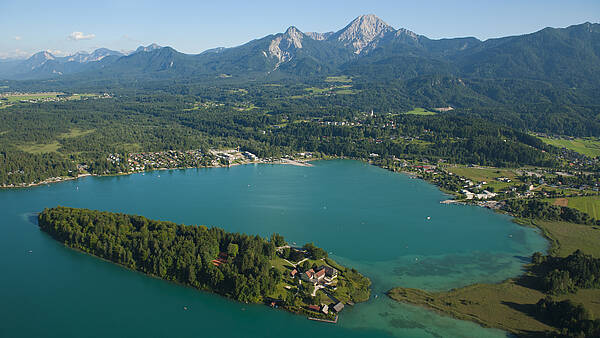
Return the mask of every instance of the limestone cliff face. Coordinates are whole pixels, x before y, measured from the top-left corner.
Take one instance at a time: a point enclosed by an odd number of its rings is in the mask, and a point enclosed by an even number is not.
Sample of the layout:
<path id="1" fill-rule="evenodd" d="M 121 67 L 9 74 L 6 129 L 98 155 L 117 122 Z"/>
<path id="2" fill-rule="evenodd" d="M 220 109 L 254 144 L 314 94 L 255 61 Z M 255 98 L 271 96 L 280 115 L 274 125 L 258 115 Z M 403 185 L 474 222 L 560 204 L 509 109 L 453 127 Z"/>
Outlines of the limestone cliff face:
<path id="1" fill-rule="evenodd" d="M 285 33 L 277 35 L 271 42 L 268 49 L 268 55 L 277 58 L 278 62 L 276 68 L 282 63 L 290 60 L 294 57 L 296 49 L 303 49 L 302 42 L 306 35 L 300 31 L 295 27 L 292 26 L 287 29 Z"/>
<path id="2" fill-rule="evenodd" d="M 391 33 L 396 30 L 373 14 L 359 16 L 344 28 L 333 35 L 332 38 L 334 38 L 346 46 L 353 48 L 355 54 L 360 54 L 368 46 L 374 43 L 376 44 L 378 40 L 384 37 L 387 33 Z M 371 46 L 372 49 L 375 46 Z"/>

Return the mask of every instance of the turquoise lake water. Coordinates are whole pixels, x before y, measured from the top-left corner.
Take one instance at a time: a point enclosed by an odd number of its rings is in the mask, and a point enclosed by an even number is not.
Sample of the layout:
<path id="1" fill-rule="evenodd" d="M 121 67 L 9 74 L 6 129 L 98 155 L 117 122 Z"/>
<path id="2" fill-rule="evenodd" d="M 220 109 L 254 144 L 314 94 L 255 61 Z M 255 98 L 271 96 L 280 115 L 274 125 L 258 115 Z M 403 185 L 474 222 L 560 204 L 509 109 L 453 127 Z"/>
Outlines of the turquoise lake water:
<path id="1" fill-rule="evenodd" d="M 518 226 L 507 217 L 479 207 L 439 204 L 447 197 L 433 185 L 356 161 L 316 161 L 314 168 L 283 165 L 250 165 L 222 168 L 165 171 L 114 177 L 92 177 L 46 186 L 0 192 L 0 337 L 254 337 L 305 336 L 308 332 L 328 337 L 505 337 L 505 332 L 480 327 L 472 323 L 456 320 L 419 308 L 390 301 L 383 293 L 394 286 L 416 287 L 431 290 L 443 290 L 478 282 L 496 282 L 519 274 L 532 252 L 545 250 L 548 244 L 535 230 Z M 39 230 L 35 216 L 44 208 L 58 205 L 139 214 L 149 218 L 222 227 L 229 231 L 267 236 L 277 231 L 290 242 L 301 244 L 310 241 L 324 248 L 341 264 L 354 267 L 373 280 L 372 300 L 344 310 L 337 325 L 318 323 L 299 316 L 259 305 L 248 305 L 143 275 L 64 247 Z"/>

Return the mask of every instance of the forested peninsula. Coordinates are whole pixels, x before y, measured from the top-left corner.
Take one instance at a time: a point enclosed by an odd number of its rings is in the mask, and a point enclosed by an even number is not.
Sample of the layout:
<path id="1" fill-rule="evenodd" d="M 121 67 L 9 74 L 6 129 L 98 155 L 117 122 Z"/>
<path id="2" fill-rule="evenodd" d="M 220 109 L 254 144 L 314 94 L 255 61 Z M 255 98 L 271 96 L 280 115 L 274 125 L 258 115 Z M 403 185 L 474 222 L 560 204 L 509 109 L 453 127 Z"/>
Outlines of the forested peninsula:
<path id="1" fill-rule="evenodd" d="M 65 207 L 47 208 L 38 215 L 39 228 L 67 246 L 153 276 L 219 294 L 245 303 L 262 303 L 319 319 L 336 321 L 345 304 L 366 301 L 370 295 L 370 280 L 355 270 L 341 266 L 327 256 L 326 251 L 310 243 L 300 247 L 291 247 L 280 234 L 273 234 L 268 240 L 258 236 L 227 232 L 221 228 L 213 227 L 183 225 L 165 221 L 151 220 L 141 216 Z"/>

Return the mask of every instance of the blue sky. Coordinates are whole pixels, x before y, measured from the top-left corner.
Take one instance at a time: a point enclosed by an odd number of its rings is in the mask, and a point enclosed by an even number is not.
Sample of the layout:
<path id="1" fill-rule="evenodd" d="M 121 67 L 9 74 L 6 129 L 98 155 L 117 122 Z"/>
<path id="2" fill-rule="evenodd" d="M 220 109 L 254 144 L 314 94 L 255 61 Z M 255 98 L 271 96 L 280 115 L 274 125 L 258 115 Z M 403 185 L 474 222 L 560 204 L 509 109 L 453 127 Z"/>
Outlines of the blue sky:
<path id="1" fill-rule="evenodd" d="M 0 0 L 0 58 L 20 56 L 24 57 L 41 50 L 49 50 L 59 55 L 103 47 L 119 50 L 131 50 L 154 42 L 187 53 L 196 53 L 219 46 L 232 47 L 269 34 L 285 31 L 291 24 L 303 31 L 335 31 L 340 29 L 360 14 L 375 14 L 395 28 L 406 28 L 431 38 L 473 36 L 482 39 L 533 32 L 548 26 L 561 27 L 579 23 L 600 21 L 600 0 L 594 0 L 502 0 L 452 1 L 356 0 L 252 1 L 213 0 L 209 1 L 153 1 L 106 0 L 86 1 L 60 1 Z"/>

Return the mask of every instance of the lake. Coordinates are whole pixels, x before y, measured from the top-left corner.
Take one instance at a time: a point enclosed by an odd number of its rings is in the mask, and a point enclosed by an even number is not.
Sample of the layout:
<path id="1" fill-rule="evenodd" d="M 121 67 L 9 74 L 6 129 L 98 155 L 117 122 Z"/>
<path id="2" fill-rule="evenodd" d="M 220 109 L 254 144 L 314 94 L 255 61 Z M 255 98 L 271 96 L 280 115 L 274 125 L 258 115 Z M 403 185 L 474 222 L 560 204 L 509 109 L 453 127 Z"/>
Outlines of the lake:
<path id="1" fill-rule="evenodd" d="M 520 273 L 534 251 L 545 251 L 547 243 L 536 230 L 515 225 L 509 217 L 480 207 L 440 204 L 447 196 L 429 183 L 356 161 L 333 160 L 314 162 L 314 167 L 263 164 L 218 168 L 163 171 L 114 177 L 87 177 L 79 180 L 29 188 L 0 191 L 0 337 L 266 337 L 318 335 L 334 337 L 505 337 L 504 332 L 453 319 L 413 306 L 392 302 L 384 293 L 394 286 L 418 287 L 430 290 L 444 290 L 478 282 L 497 282 Z M 145 276 L 65 247 L 38 229 L 36 212 L 58 205 L 137 214 L 153 219 L 221 227 L 229 231 L 267 236 L 276 231 L 290 242 L 312 242 L 328 251 L 339 263 L 356 268 L 374 281 L 370 302 L 345 307 L 337 325 L 320 323 L 264 306 L 238 303 L 221 297 Z"/>

